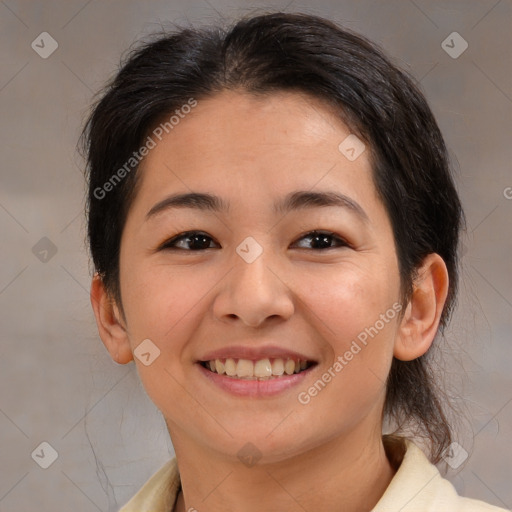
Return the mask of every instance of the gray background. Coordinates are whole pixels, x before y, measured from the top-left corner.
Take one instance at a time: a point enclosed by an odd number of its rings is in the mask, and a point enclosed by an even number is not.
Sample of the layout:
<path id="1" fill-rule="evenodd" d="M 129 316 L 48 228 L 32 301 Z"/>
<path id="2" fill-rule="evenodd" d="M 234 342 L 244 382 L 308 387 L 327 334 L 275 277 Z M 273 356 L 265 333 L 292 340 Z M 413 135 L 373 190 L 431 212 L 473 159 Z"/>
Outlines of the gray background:
<path id="1" fill-rule="evenodd" d="M 31 1 L 1 0 L 0 7 L 0 137 L 1 144 L 0 191 L 1 262 L 0 269 L 0 511 L 55 510 L 116 511 L 173 452 L 162 418 L 141 388 L 133 363 L 125 367 L 112 363 L 98 337 L 88 297 L 90 270 L 84 244 L 82 163 L 74 150 L 79 130 L 94 93 L 115 70 L 121 54 L 139 37 L 160 28 L 169 21 L 206 23 L 222 15 L 229 18 L 263 9 L 301 10 L 326 16 L 375 40 L 420 81 L 443 131 L 458 172 L 458 185 L 468 218 L 460 302 L 442 353 L 449 366 L 444 375 L 451 383 L 453 399 L 469 420 L 460 422 L 459 444 L 471 454 L 465 464 L 447 474 L 460 492 L 509 509 L 512 505 L 511 467 L 512 453 L 512 346 L 511 339 L 512 285 L 510 220 L 512 211 L 511 132 L 512 93 L 511 82 L 511 0 L 391 1 L 320 1 L 313 7 L 299 0 L 256 3 L 223 0 L 161 1 Z M 43 440 L 55 448 L 59 458 L 47 469 L 42 469 L 30 456 Z M 46 30 L 60 45 L 51 56 L 44 60 L 31 47 L 31 43 Z M 458 59 L 451 58 L 440 44 L 456 30 L 470 45 Z M 44 236 L 51 240 L 58 252 L 40 253 L 49 243 L 33 248 Z"/>

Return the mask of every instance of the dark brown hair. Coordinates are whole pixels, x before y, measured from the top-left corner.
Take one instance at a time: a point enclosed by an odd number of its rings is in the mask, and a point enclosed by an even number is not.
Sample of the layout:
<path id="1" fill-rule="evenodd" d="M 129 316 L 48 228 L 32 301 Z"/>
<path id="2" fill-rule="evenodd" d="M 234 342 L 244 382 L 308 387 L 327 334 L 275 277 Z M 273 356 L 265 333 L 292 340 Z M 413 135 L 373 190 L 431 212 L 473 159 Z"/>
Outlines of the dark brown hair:
<path id="1" fill-rule="evenodd" d="M 236 89 L 256 94 L 271 94 L 276 91 L 296 91 L 318 98 L 330 105 L 351 130 L 368 144 L 372 157 L 374 183 L 391 220 L 400 269 L 403 301 L 407 301 L 413 286 L 416 270 L 429 253 L 438 253 L 446 263 L 450 280 L 448 297 L 441 321 L 442 332 L 453 308 L 457 285 L 457 248 L 463 213 L 450 171 L 446 148 L 438 126 L 424 97 L 407 74 L 397 68 L 373 43 L 320 17 L 303 14 L 275 13 L 244 18 L 227 28 L 216 26 L 176 29 L 140 46 L 130 54 L 95 106 L 86 124 L 82 140 L 88 164 L 88 237 L 94 265 L 112 296 L 122 308 L 119 275 L 119 248 L 126 215 L 136 190 L 137 165 L 104 194 L 98 192 L 140 147 L 164 115 L 169 115 L 193 98 L 200 100 L 227 89 Z M 438 461 L 451 440 L 451 433 L 429 363 L 431 351 L 414 361 L 393 360 L 388 382 L 384 414 L 402 429 L 411 428 L 431 442 L 431 460 Z"/>

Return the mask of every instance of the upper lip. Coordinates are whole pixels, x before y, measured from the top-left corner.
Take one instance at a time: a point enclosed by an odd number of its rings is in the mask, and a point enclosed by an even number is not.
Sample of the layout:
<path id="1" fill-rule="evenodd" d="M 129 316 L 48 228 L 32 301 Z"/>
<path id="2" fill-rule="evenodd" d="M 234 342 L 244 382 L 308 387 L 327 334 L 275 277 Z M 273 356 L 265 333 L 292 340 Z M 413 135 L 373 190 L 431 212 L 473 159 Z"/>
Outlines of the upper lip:
<path id="1" fill-rule="evenodd" d="M 204 355 L 199 361 L 209 361 L 217 359 L 227 359 L 229 358 L 238 359 L 259 360 L 268 358 L 269 359 L 278 359 L 276 358 L 299 360 L 312 362 L 316 362 L 314 359 L 304 354 L 291 350 L 276 346 L 261 346 L 257 347 L 253 346 L 248 346 L 239 345 L 235 346 L 230 346 L 211 351 Z"/>

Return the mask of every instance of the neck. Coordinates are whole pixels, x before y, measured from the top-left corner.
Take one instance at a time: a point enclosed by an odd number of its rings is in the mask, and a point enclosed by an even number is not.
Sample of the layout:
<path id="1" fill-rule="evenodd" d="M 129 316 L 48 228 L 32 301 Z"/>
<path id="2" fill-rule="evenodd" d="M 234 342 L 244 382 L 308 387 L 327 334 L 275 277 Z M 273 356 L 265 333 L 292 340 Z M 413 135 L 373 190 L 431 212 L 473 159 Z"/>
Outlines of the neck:
<path id="1" fill-rule="evenodd" d="M 276 463 L 247 467 L 240 463 L 218 458 L 200 448 L 180 450 L 180 443 L 173 439 L 179 466 L 183 492 L 179 497 L 176 510 L 180 512 L 191 510 L 215 512 L 233 512 L 243 510 L 247 512 L 259 512 L 263 510 L 270 512 L 297 512 L 306 510 L 339 511 L 341 503 L 343 512 L 359 512 L 372 510 L 388 486 L 395 472 L 387 457 L 380 434 L 368 439 L 354 439 L 354 435 L 335 440 L 296 456 Z"/>

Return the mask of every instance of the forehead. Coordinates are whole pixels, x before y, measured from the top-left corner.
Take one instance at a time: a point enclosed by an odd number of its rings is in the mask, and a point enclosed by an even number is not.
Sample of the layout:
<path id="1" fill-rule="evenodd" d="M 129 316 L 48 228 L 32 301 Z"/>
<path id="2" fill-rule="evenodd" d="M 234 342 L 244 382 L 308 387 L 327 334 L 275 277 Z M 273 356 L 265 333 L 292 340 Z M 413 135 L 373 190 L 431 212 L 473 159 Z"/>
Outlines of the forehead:
<path id="1" fill-rule="evenodd" d="M 182 139 L 192 136 L 196 145 L 202 149 L 215 152 L 219 144 L 234 149 L 230 154 L 253 153 L 259 148 L 274 152 L 281 150 L 288 156 L 287 149 L 292 146 L 314 149 L 322 140 L 326 145 L 330 144 L 329 135 L 337 139 L 344 134 L 351 133 L 347 127 L 328 105 L 316 98 L 303 94 L 288 92 L 277 92 L 256 95 L 239 91 L 224 91 L 214 96 L 200 101 L 192 113 L 184 118 L 179 129 L 173 130 L 176 136 Z M 265 156 L 258 152 L 259 157 Z M 198 132 L 202 135 L 199 139 Z"/>
<path id="2" fill-rule="evenodd" d="M 212 192 L 222 196 L 222 191 L 242 199 L 245 205 L 269 195 L 283 195 L 294 189 L 330 188 L 350 193 L 355 200 L 366 193 L 375 198 L 368 151 L 364 151 L 357 159 L 350 161 L 340 150 L 340 145 L 352 133 L 330 106 L 319 100 L 303 94 L 283 92 L 260 95 L 231 91 L 224 91 L 212 97 L 198 101 L 196 107 L 163 135 L 141 164 L 141 178 L 138 195 L 140 200 L 155 199 L 170 190 Z"/>

